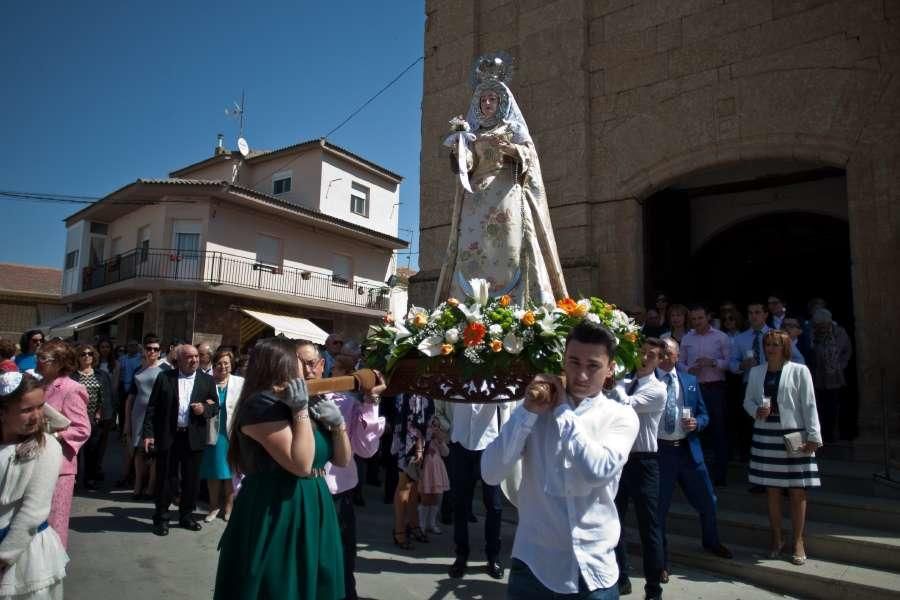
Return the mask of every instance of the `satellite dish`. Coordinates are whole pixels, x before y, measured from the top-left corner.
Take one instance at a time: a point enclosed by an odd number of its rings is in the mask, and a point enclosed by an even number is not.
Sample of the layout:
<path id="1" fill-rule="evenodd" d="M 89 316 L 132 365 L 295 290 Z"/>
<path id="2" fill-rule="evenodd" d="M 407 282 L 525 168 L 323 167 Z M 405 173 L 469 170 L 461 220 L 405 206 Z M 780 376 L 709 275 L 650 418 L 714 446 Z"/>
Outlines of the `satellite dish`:
<path id="1" fill-rule="evenodd" d="M 241 136 L 237 141 L 238 149 L 244 158 L 247 158 L 249 154 L 249 146 L 246 140 Z"/>

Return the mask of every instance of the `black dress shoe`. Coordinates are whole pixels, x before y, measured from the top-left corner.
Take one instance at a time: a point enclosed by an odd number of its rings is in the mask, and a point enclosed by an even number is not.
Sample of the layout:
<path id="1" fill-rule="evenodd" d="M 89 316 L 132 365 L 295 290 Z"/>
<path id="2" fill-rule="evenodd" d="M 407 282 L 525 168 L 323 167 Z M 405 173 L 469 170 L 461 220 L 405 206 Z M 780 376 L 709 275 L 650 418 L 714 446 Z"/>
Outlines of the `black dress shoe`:
<path id="1" fill-rule="evenodd" d="M 202 527 L 200 523 L 191 518 L 189 519 L 183 519 L 179 521 L 180 526 L 187 530 L 194 531 L 198 531 L 202 529 Z"/>
<path id="2" fill-rule="evenodd" d="M 660 583 L 665 584 L 669 583 L 669 572 L 665 569 L 663 569 L 660 573 Z"/>
<path id="3" fill-rule="evenodd" d="M 468 522 L 471 523 L 477 523 L 478 521 L 477 517 L 472 513 L 471 512 L 468 516 Z"/>
<path id="4" fill-rule="evenodd" d="M 733 555 L 731 551 L 721 544 L 710 547 L 704 547 L 707 551 L 721 558 L 732 559 Z"/>
<path id="5" fill-rule="evenodd" d="M 618 583 L 618 587 L 619 595 L 628 595 L 632 593 L 632 585 L 629 579 L 623 579 Z"/>
<path id="6" fill-rule="evenodd" d="M 450 578 L 461 578 L 464 576 L 467 565 L 467 557 L 463 556 L 458 556 L 454 562 L 451 566 L 448 573 Z"/>
<path id="7" fill-rule="evenodd" d="M 491 578 L 499 580 L 503 578 L 504 569 L 501 563 L 498 559 L 494 558 L 488 558 L 485 568 L 485 571 Z"/>
<path id="8" fill-rule="evenodd" d="M 158 536 L 167 536 L 169 533 L 169 528 L 168 523 L 164 522 L 155 522 L 153 525 L 153 533 Z"/>

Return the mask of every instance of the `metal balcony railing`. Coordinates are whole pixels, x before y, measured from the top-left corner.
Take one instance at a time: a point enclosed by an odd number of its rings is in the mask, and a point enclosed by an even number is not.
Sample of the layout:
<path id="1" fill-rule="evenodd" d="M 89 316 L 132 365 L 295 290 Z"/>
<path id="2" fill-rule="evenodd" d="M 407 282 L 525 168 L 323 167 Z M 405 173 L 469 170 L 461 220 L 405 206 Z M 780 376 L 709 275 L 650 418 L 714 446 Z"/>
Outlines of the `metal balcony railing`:
<path id="1" fill-rule="evenodd" d="M 260 263 L 253 259 L 216 251 L 182 251 L 171 249 L 144 249 L 138 248 L 112 258 L 96 266 L 86 267 L 82 270 L 82 290 L 87 291 L 130 279 L 162 279 L 202 283 L 213 286 L 226 285 L 308 298 L 384 311 L 389 310 L 389 290 L 387 286 L 347 281 L 331 275 L 316 273 L 293 267 L 282 267 Z"/>

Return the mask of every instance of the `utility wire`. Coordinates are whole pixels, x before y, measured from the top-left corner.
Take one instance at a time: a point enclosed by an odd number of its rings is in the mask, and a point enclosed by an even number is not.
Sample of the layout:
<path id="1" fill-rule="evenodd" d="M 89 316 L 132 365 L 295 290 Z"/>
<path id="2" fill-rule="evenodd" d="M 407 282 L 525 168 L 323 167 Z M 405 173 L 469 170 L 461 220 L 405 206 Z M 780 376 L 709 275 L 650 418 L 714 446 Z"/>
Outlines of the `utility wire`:
<path id="1" fill-rule="evenodd" d="M 34 202 L 69 204 L 90 205 L 97 203 L 102 197 L 87 196 L 21 191 L 0 190 L 0 197 L 15 200 Z M 193 204 L 195 201 L 183 200 L 149 199 L 145 200 L 135 199 L 130 200 L 119 200 L 109 201 L 108 204 L 129 205 L 141 206 L 155 204 Z"/>
<path id="2" fill-rule="evenodd" d="M 404 69 L 377 92 L 369 98 L 360 106 L 352 112 L 336 126 L 322 137 L 326 139 L 342 127 L 379 96 L 390 88 L 415 66 L 426 59 L 425 55 L 419 57 Z M 303 155 L 299 155 L 284 165 L 281 169 L 285 170 L 300 158 Z M 254 182 L 248 187 L 253 188 L 270 176 L 266 176 Z"/>

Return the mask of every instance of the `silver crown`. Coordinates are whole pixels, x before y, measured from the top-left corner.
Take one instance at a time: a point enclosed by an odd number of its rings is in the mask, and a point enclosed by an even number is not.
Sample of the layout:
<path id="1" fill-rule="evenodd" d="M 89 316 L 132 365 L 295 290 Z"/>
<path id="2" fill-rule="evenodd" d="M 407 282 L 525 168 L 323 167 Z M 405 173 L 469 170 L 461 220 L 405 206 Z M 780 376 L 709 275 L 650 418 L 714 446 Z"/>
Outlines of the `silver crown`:
<path id="1" fill-rule="evenodd" d="M 471 85 L 474 88 L 483 83 L 497 81 L 508 85 L 512 78 L 514 70 L 512 57 L 507 53 L 501 51 L 482 55 L 474 63 L 471 75 Z"/>

